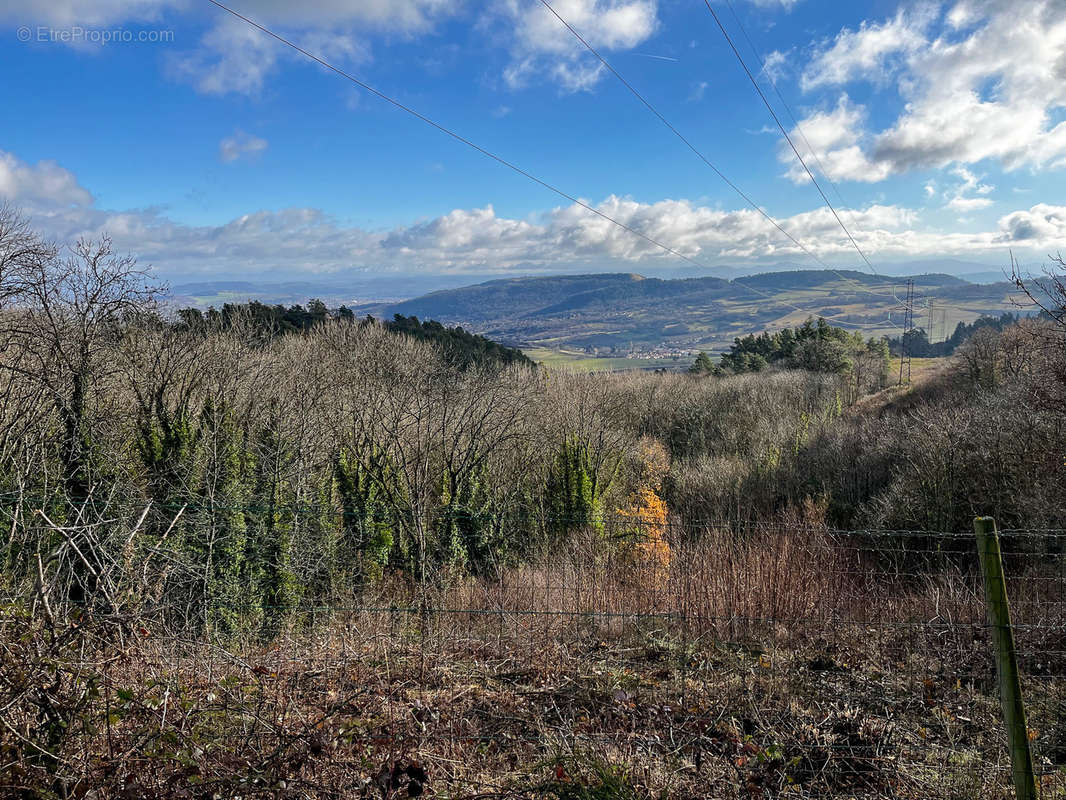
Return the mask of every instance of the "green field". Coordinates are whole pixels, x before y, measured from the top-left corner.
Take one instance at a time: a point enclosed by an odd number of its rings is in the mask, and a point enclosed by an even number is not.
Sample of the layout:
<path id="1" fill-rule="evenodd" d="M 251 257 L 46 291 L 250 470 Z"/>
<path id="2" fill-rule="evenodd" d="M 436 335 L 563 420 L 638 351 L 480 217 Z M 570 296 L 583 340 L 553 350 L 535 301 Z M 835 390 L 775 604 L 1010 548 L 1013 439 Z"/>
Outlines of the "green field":
<path id="1" fill-rule="evenodd" d="M 620 357 L 594 357 L 582 352 L 567 350 L 556 350 L 540 347 L 523 348 L 523 352 L 530 358 L 539 363 L 550 368 L 563 368 L 586 372 L 666 369 L 671 370 L 687 369 L 690 361 L 683 358 L 643 359 Z"/>
<path id="2" fill-rule="evenodd" d="M 561 368 L 584 372 L 592 372 L 664 369 L 674 371 L 682 371 L 687 369 L 692 359 L 640 359 L 620 357 L 595 357 L 579 352 L 537 347 L 523 349 L 524 353 L 539 364 L 552 368 Z M 911 383 L 915 382 L 943 367 L 948 361 L 944 358 L 920 358 L 916 357 L 911 359 Z M 890 361 L 888 372 L 890 384 L 898 379 L 900 362 L 899 357 L 892 357 Z"/>

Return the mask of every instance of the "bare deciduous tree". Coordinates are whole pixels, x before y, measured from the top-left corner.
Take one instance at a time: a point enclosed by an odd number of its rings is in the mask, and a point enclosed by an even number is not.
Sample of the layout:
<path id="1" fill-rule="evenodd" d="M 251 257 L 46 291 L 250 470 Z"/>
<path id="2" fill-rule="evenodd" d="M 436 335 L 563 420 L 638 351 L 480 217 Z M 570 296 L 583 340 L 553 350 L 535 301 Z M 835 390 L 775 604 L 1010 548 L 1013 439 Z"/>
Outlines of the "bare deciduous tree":
<path id="1" fill-rule="evenodd" d="M 116 256 L 109 239 L 77 241 L 65 257 L 55 248 L 34 239 L 18 216 L 0 214 L 0 235 L 5 229 L 9 236 L 3 250 L 3 307 L 0 317 L 0 374 L 9 387 L 19 386 L 24 395 L 37 400 L 37 409 L 55 415 L 59 430 L 55 442 L 65 497 L 78 514 L 85 515 L 97 481 L 96 443 L 109 425 L 104 410 L 115 395 L 99 390 L 117 374 L 115 348 L 131 318 L 152 310 L 159 290 L 131 256 Z M 85 597 L 98 577 L 93 567 L 94 554 L 81 554 L 81 596 Z"/>
<path id="2" fill-rule="evenodd" d="M 1066 262 L 1060 252 L 1054 256 L 1048 255 L 1050 264 L 1044 267 L 1042 279 L 1028 274 L 1022 275 L 1019 265 L 1011 254 L 1011 279 L 1019 290 L 1059 328 L 1066 331 Z"/>
<path id="3" fill-rule="evenodd" d="M 94 388 L 117 372 L 112 350 L 122 334 L 124 324 L 132 317 L 153 309 L 160 289 L 151 283 L 147 270 L 138 267 L 133 256 L 115 256 L 109 238 L 98 241 L 78 240 L 65 259 L 48 249 L 13 265 L 10 273 L 11 289 L 7 299 L 12 306 L 0 321 L 0 336 L 10 356 L 2 362 L 3 368 L 38 384 L 58 415 L 64 430 L 61 445 L 67 469 L 67 484 L 72 497 L 83 500 L 88 494 L 91 478 L 86 473 Z"/>

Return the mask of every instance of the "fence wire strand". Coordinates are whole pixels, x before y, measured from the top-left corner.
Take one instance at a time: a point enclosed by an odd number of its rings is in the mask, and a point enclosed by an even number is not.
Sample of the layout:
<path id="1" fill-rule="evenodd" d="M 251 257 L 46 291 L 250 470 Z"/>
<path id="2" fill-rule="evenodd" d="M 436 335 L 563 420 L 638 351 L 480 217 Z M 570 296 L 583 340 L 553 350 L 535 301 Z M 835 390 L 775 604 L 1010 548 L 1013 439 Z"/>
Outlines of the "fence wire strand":
<path id="1" fill-rule="evenodd" d="M 423 586 L 393 573 L 287 604 L 216 597 L 209 608 L 184 605 L 165 595 L 124 598 L 122 607 L 47 595 L 41 588 L 9 594 L 0 619 L 1 794 L 60 788 L 67 796 L 126 797 L 632 797 L 989 798 L 1010 796 L 1010 766 L 998 704 L 996 670 L 973 533 L 908 531 L 835 531 L 814 525 L 758 525 L 742 531 L 674 525 L 642 531 L 614 519 L 524 563 L 504 564 L 481 576 L 445 571 Z M 1066 579 L 1061 530 L 1007 530 L 1001 539 L 1038 776 L 1045 798 L 1066 793 Z M 655 536 L 667 543 L 661 551 L 640 546 Z"/>

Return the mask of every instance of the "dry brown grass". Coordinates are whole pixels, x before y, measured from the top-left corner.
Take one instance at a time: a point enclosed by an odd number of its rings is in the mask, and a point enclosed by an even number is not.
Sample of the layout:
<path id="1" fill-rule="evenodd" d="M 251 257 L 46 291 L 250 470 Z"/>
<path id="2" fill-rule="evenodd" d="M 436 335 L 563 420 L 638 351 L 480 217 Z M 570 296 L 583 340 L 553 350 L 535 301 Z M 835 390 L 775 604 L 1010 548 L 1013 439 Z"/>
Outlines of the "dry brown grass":
<path id="1" fill-rule="evenodd" d="M 64 616 L 55 626 L 12 606 L 0 620 L 1 795 L 18 797 L 283 798 L 436 796 L 454 798 L 803 797 L 1006 798 L 1007 768 L 982 609 L 974 578 L 959 568 L 921 577 L 900 569 L 890 574 L 871 547 L 798 525 L 743 538 L 712 530 L 696 545 L 675 544 L 670 576 L 643 572 L 586 541 L 538 565 L 509 570 L 497 581 L 463 581 L 428 594 L 388 582 L 344 608 L 296 613 L 286 634 L 269 643 L 218 644 L 168 634 L 159 622 Z M 1047 569 L 1013 585 L 1025 664 L 1031 720 L 1047 797 L 1062 796 L 1057 747 L 1066 741 L 1059 706 L 1066 696 L 1066 666 L 1061 661 L 1061 577 Z"/>

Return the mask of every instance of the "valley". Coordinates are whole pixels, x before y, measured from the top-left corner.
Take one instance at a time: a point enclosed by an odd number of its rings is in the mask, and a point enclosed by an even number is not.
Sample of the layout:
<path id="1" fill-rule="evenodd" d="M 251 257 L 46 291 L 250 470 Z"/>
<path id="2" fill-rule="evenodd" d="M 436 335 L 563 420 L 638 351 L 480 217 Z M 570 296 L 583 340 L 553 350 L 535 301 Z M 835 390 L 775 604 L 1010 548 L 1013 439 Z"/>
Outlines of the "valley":
<path id="1" fill-rule="evenodd" d="M 387 320 L 395 314 L 439 320 L 530 351 L 546 363 L 589 359 L 625 359 L 613 368 L 668 368 L 688 361 L 697 351 L 722 352 L 740 335 L 798 325 L 809 317 L 824 317 L 833 324 L 873 335 L 897 335 L 904 319 L 900 303 L 906 295 L 906 282 L 853 271 L 814 270 L 767 273 L 727 281 L 717 278 L 659 279 L 624 273 L 499 279 L 456 289 L 441 290 L 397 303 L 365 304 L 355 311 Z M 1024 310 L 1012 283 L 977 284 L 945 274 L 914 276 L 916 327 L 930 328 L 930 341 L 940 341 L 949 336 L 960 321 L 970 323 L 981 316 Z"/>

